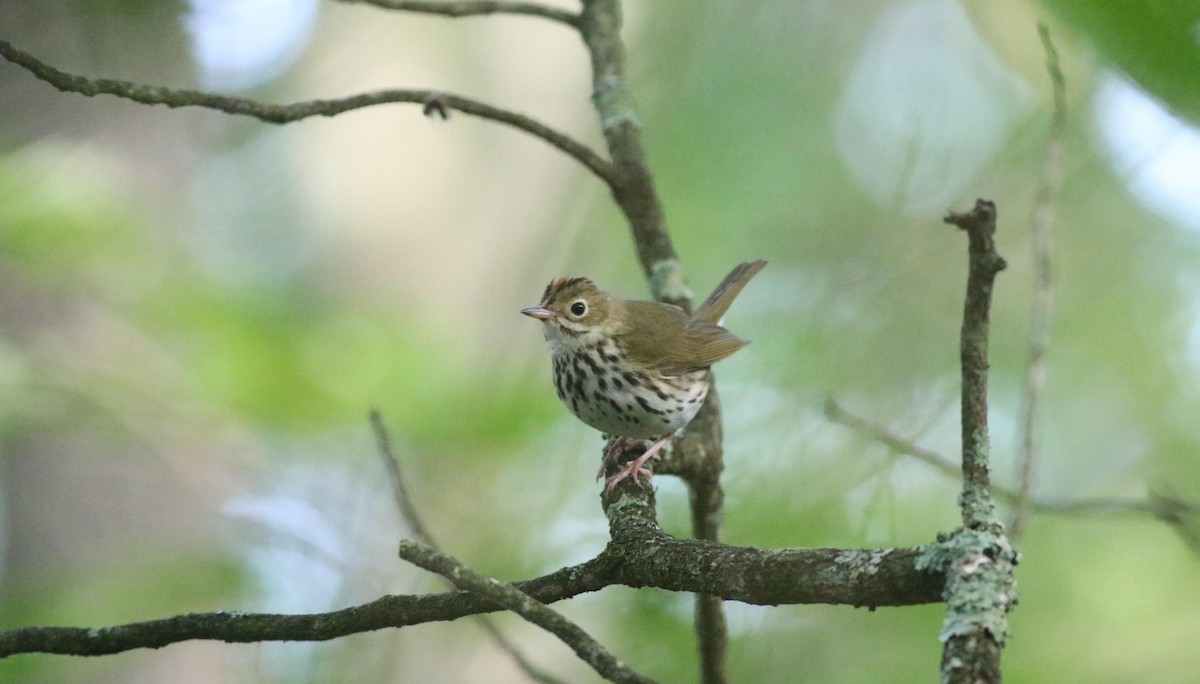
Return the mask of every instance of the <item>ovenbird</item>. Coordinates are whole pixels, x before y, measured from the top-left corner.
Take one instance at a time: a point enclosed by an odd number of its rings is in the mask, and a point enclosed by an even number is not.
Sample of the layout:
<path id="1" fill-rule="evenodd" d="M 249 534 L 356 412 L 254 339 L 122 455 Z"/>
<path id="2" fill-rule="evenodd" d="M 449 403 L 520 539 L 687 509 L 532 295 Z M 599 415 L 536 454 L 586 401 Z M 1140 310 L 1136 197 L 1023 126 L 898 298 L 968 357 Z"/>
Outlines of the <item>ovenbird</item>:
<path id="1" fill-rule="evenodd" d="M 600 474 L 617 458 L 626 439 L 658 440 L 639 457 L 623 467 L 605 483 L 608 491 L 624 478 L 651 474 L 644 464 L 695 417 L 708 393 L 711 380 L 710 366 L 748 344 L 719 325 L 722 316 L 750 279 L 766 265 L 766 261 L 752 261 L 737 265 L 690 316 L 677 306 L 656 302 L 615 299 L 584 277 L 557 278 L 546 287 L 539 306 L 522 309 L 521 313 L 539 320 L 552 357 L 553 380 L 559 397 L 575 416 L 592 427 L 617 438 L 606 453 Z"/>

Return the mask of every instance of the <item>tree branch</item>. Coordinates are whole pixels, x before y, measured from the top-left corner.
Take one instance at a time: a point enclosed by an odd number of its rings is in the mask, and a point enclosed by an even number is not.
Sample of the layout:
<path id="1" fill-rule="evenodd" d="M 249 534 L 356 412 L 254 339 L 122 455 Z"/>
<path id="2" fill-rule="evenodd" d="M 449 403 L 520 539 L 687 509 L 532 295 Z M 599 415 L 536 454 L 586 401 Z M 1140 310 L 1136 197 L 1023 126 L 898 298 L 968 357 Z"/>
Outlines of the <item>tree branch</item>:
<path id="1" fill-rule="evenodd" d="M 692 535 L 696 539 L 718 542 L 720 537 L 720 523 L 723 518 L 724 492 L 720 482 L 723 466 L 723 428 L 721 420 L 720 399 L 714 381 L 704 405 L 681 441 L 682 445 L 676 451 L 683 454 L 678 467 L 683 469 L 682 476 L 688 487 Z M 724 684 L 728 681 L 726 661 L 728 629 L 720 597 L 699 594 L 695 596 L 694 617 L 702 684 Z"/>
<path id="2" fill-rule="evenodd" d="M 645 538 L 650 548 L 606 552 L 587 562 L 514 585 L 541 603 L 551 603 L 618 584 L 633 587 L 657 587 L 673 591 L 705 592 L 755 605 L 772 605 L 820 603 L 871 607 L 912 605 L 938 602 L 944 579 L 935 570 L 915 568 L 919 549 L 756 549 L 673 538 L 664 534 Z M 97 628 L 67 627 L 26 627 L 0 632 L 0 659 L 19 653 L 51 653 L 85 656 L 113 654 L 140 648 L 159 648 L 178 642 L 200 639 L 239 643 L 270 641 L 323 641 L 359 633 L 455 619 L 498 610 L 492 602 L 468 593 L 455 592 L 442 594 L 385 596 L 368 603 L 326 613 L 288 615 L 224 611 L 181 615 L 163 619 Z"/>
<path id="3" fill-rule="evenodd" d="M 248 116 L 271 124 L 286 124 L 317 116 L 331 117 L 351 111 L 377 105 L 399 103 L 421 104 L 427 116 L 437 112 L 444 118 L 448 109 L 513 127 L 542 140 L 576 160 L 611 187 L 616 183 L 613 165 L 580 142 L 525 115 L 503 109 L 461 96 L 427 89 L 386 89 L 335 99 L 314 100 L 278 105 L 199 91 L 152 86 L 114 79 L 91 79 L 66 73 L 48 65 L 4 40 L 0 40 L 0 56 L 24 68 L 36 77 L 61 91 L 90 96 L 106 94 L 148 105 L 163 105 L 170 108 L 199 107 L 235 115 Z"/>
<path id="4" fill-rule="evenodd" d="M 570 647 L 584 661 L 606 679 L 622 683 L 649 684 L 655 681 L 639 674 L 617 659 L 601 644 L 595 640 L 581 628 L 512 585 L 474 572 L 455 559 L 426 545 L 410 541 L 401 541 L 399 556 L 425 569 L 443 576 L 461 589 L 485 598 L 521 616 L 530 622 L 552 633 Z"/>
<path id="5" fill-rule="evenodd" d="M 602 493 L 602 504 L 609 520 L 611 541 L 602 556 L 610 556 L 617 583 L 633 587 L 655 587 L 675 591 L 686 591 L 759 605 L 826 603 L 864 607 L 907 605 L 932 602 L 943 584 L 939 575 L 914 568 L 919 549 L 767 549 L 733 546 L 702 540 L 676 538 L 662 531 L 657 522 L 654 493 L 648 484 L 634 484 L 631 479 L 621 482 L 613 491 Z"/>
<path id="6" fill-rule="evenodd" d="M 409 528 L 418 541 L 436 549 L 437 545 L 413 502 L 381 414 L 378 410 L 373 409 L 369 416 L 378 447 L 378 453 L 386 470 L 401 523 Z M 476 615 L 475 620 L 499 648 L 508 654 L 514 661 L 532 680 L 545 684 L 563 684 L 559 679 L 544 671 L 527 658 L 523 652 L 485 615 Z"/>
<path id="7" fill-rule="evenodd" d="M 966 231 L 969 241 L 969 269 L 961 335 L 962 395 L 962 471 L 964 486 L 961 502 L 965 527 L 981 529 L 995 522 L 995 509 L 990 493 L 987 385 L 988 373 L 988 348 L 992 291 L 996 275 L 1007 266 L 995 250 L 996 210 L 992 202 L 979 199 L 971 212 L 950 214 L 943 220 Z"/>
<path id="8" fill-rule="evenodd" d="M 629 222 L 639 262 L 655 299 L 677 305 L 690 312 L 692 294 L 684 282 L 683 271 L 667 230 L 664 213 L 640 139 L 640 125 L 629 92 L 623 43 L 620 34 L 622 20 L 619 0 L 584 0 L 578 26 L 592 63 L 592 99 L 614 168 L 613 197 Z M 723 467 L 722 440 L 718 392 L 714 384 L 703 407 L 665 457 L 656 466 L 660 473 L 678 474 L 687 483 L 694 537 L 717 542 L 724 497 L 719 480 Z M 727 679 L 725 661 L 727 630 L 721 601 L 713 596 L 696 595 L 695 624 L 699 650 L 702 684 L 724 684 Z"/>
<path id="9" fill-rule="evenodd" d="M 621 11 L 618 0 L 584 0 L 579 27 L 591 60 L 593 89 L 592 98 L 616 173 L 612 189 L 614 199 L 627 218 L 631 228 L 638 258 L 656 299 L 679 305 L 690 311 L 691 294 L 684 284 L 677 256 L 665 227 L 665 216 L 648 167 L 640 140 L 640 123 L 632 106 L 625 68 L 624 48 L 620 37 Z"/>
<path id="10" fill-rule="evenodd" d="M 613 585 L 657 588 L 710 595 L 757 605 L 806 604 L 815 603 L 873 607 L 937 603 L 946 580 L 936 568 L 916 566 L 921 549 L 760 549 L 671 537 L 657 527 L 652 493 L 625 481 L 603 499 L 613 539 L 600 555 L 584 563 L 514 585 L 522 592 L 545 605 Z M 222 612 L 182 615 L 159 620 L 98 628 L 60 627 L 29 627 L 0 632 L 0 657 L 36 652 L 75 655 L 105 655 L 140 648 L 158 648 L 182 641 L 202 639 L 239 643 L 266 641 L 321 641 L 364 632 L 448 620 L 498 610 L 494 602 L 470 593 L 455 592 L 439 594 L 385 596 L 368 603 L 328 613 L 293 615 Z"/>
<path id="11" fill-rule="evenodd" d="M 378 453 L 387 473 L 393 496 L 393 500 L 396 505 L 401 524 L 408 526 L 419 541 L 434 547 L 438 546 L 425 524 L 421 515 L 413 503 L 400 467 L 399 461 L 394 452 L 391 441 L 381 414 L 377 409 L 371 409 L 369 418 L 376 440 Z"/>
<path id="12" fill-rule="evenodd" d="M 995 250 L 996 208 L 991 201 L 978 200 L 970 213 L 950 213 L 944 220 L 967 232 L 969 264 L 960 346 L 962 378 L 962 466 L 963 491 L 959 499 L 964 526 L 950 536 L 939 536 L 938 543 L 925 547 L 920 566 L 938 568 L 946 573 L 945 599 L 947 606 L 941 636 L 944 643 L 941 681 L 953 684 L 999 683 L 1001 679 L 1000 652 L 1007 635 L 1007 613 L 1015 602 L 1013 568 L 1019 559 L 1004 535 L 990 490 L 987 383 L 990 310 L 995 277 L 1007 265 Z"/>
<path id="13" fill-rule="evenodd" d="M 937 453 L 900 436 L 881 425 L 848 411 L 834 399 L 830 398 L 825 401 L 824 413 L 827 419 L 861 433 L 882 444 L 893 452 L 910 456 L 930 465 L 948 475 L 960 478 L 962 473 L 961 465 L 953 462 Z M 998 494 L 1002 489 L 993 485 L 993 491 Z"/>
<path id="14" fill-rule="evenodd" d="M 453 18 L 458 18 L 494 14 L 507 14 L 539 17 L 564 23 L 573 27 L 578 27 L 579 15 L 536 3 L 498 0 L 452 0 L 427 2 L 415 0 L 338 0 L 350 4 L 365 4 L 392 10 L 430 14 Z"/>
<path id="15" fill-rule="evenodd" d="M 48 627 L 19 628 L 0 633 L 0 658 L 19 653 L 39 652 L 89 656 L 112 654 L 139 648 L 158 648 L 182 641 L 201 639 L 238 643 L 269 641 L 322 641 L 375 630 L 448 620 L 496 610 L 496 605 L 475 595 L 455 592 L 447 594 L 385 596 L 365 604 L 326 613 L 290 615 L 244 613 L 233 611 L 181 615 L 163 619 L 100 628 Z M 543 602 L 550 602 L 602 588 L 610 584 L 607 558 L 599 557 L 588 562 L 519 584 L 520 589 Z"/>

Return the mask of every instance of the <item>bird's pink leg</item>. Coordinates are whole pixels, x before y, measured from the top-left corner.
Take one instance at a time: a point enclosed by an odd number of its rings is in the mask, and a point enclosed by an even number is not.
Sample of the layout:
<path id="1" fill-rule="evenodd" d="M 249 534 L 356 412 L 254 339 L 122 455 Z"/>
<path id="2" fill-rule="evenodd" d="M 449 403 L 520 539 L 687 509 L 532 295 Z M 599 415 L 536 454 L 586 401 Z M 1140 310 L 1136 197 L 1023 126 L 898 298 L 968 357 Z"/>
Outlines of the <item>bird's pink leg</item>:
<path id="1" fill-rule="evenodd" d="M 596 477 L 599 479 L 604 476 L 609 465 L 615 465 L 617 456 L 625 449 L 624 443 L 630 438 L 620 437 L 613 437 L 611 442 L 606 450 L 602 460 L 601 466 Z"/>
<path id="2" fill-rule="evenodd" d="M 606 481 L 605 492 L 611 491 L 621 480 L 632 476 L 635 483 L 640 483 L 639 476 L 644 475 L 649 479 L 653 474 L 649 468 L 645 467 L 645 463 L 666 445 L 672 438 L 675 433 L 671 432 L 661 438 L 652 445 L 641 455 L 621 468 L 618 472 Z M 610 450 L 610 455 L 615 458 L 617 444 L 624 438 L 619 438 Z M 606 463 L 611 459 L 606 455 Z M 604 472 L 603 466 L 600 474 Z"/>

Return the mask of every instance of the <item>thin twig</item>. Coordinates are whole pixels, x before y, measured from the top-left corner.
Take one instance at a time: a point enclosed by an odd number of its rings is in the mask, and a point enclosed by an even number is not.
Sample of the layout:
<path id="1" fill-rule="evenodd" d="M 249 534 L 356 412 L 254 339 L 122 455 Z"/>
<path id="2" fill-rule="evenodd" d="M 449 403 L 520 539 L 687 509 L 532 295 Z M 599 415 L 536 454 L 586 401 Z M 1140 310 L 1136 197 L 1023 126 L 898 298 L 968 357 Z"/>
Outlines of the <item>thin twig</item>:
<path id="1" fill-rule="evenodd" d="M 853 430 L 864 434 L 888 447 L 893 452 L 910 456 L 934 467 L 946 474 L 956 478 L 961 476 L 961 465 L 956 463 L 936 452 L 925 448 L 889 430 L 884 426 L 852 413 L 843 407 L 835 400 L 831 398 L 825 402 L 825 415 L 830 421 L 841 424 Z M 993 491 L 999 493 L 1001 488 L 993 485 Z"/>
<path id="2" fill-rule="evenodd" d="M 396 505 L 401 524 L 407 526 L 418 540 L 432 546 L 438 546 L 425 524 L 419 512 L 414 505 L 401 470 L 398 459 L 393 450 L 391 440 L 380 412 L 376 409 L 371 409 L 369 417 L 378 447 L 378 453 L 386 469 L 393 494 L 393 500 Z"/>
<path id="3" fill-rule="evenodd" d="M 1193 516 L 1200 516 L 1200 504 L 1152 492 L 1147 499 L 1097 497 L 1091 498 L 1057 500 L 1031 497 L 1029 501 L 1033 511 L 1060 514 L 1135 515 L 1150 515 L 1179 528 L 1186 541 L 1192 534 L 1184 519 Z M 899 435 L 882 425 L 850 412 L 833 399 L 827 399 L 825 406 L 825 414 L 827 418 L 886 446 L 891 452 L 915 458 L 950 476 L 961 477 L 961 466 L 940 454 Z M 1007 504 L 1015 505 L 1020 496 L 1018 492 L 993 482 L 991 486 L 992 493 Z"/>
<path id="4" fill-rule="evenodd" d="M 494 14 L 506 14 L 532 16 L 561 22 L 573 27 L 578 25 L 578 14 L 535 3 L 498 0 L 450 0 L 436 1 L 398 0 L 339 0 L 348 4 L 367 4 L 391 10 L 430 14 L 453 18 L 458 18 Z"/>
<path id="5" fill-rule="evenodd" d="M 641 675 L 619 660 L 581 628 L 557 612 L 508 583 L 476 573 L 452 557 L 418 542 L 405 540 L 400 543 L 399 553 L 401 558 L 444 577 L 463 590 L 483 597 L 515 613 L 558 637 L 599 674 L 609 681 L 640 684 L 649 684 L 655 681 Z"/>
<path id="6" fill-rule="evenodd" d="M 616 181 L 612 164 L 580 142 L 525 115 L 503 109 L 461 96 L 428 89 L 386 89 L 335 99 L 314 100 L 278 105 L 199 91 L 152 86 L 114 79 L 91 79 L 67 73 L 50 66 L 5 41 L 0 40 L 0 56 L 24 68 L 36 77 L 61 91 L 90 96 L 106 94 L 148 105 L 163 105 L 171 108 L 198 107 L 255 118 L 268 123 L 285 124 L 316 116 L 329 117 L 372 106 L 396 103 L 421 104 L 427 115 L 452 110 L 510 126 L 540 139 L 572 157 L 611 187 Z"/>
<path id="7" fill-rule="evenodd" d="M 402 525 L 406 525 L 417 539 L 423 543 L 436 548 L 437 545 L 418 511 L 408 490 L 398 459 L 395 455 L 390 437 L 379 411 L 373 408 L 370 413 L 370 420 L 377 442 L 379 455 L 384 464 L 393 493 L 393 497 Z M 500 649 L 507 653 L 530 678 L 542 684 L 564 684 L 561 680 L 544 671 L 525 656 L 486 615 L 477 615 L 473 617 Z"/>
<path id="8" fill-rule="evenodd" d="M 1053 109 L 1047 153 L 1034 203 L 1032 245 L 1033 290 L 1028 347 L 1028 360 L 1024 398 L 1020 416 L 1020 450 L 1018 454 L 1017 498 L 1008 529 L 1009 538 L 1015 543 L 1021 535 L 1032 504 L 1032 492 L 1037 451 L 1035 433 L 1038 403 L 1048 375 L 1047 353 L 1049 349 L 1053 311 L 1052 269 L 1053 237 L 1057 201 L 1062 185 L 1064 172 L 1066 111 L 1065 82 L 1058 54 L 1046 25 L 1040 22 L 1038 29 L 1046 56 L 1046 63 L 1053 95 Z"/>

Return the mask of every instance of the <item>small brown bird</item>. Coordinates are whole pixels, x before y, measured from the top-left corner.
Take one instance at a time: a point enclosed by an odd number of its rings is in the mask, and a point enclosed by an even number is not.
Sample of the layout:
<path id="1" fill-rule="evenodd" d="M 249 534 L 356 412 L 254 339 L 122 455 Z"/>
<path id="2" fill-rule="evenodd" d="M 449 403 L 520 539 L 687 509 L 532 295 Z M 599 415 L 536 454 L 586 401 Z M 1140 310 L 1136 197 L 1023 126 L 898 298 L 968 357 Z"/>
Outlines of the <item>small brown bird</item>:
<path id="1" fill-rule="evenodd" d="M 750 279 L 766 265 L 766 261 L 752 261 L 736 266 L 690 317 L 677 306 L 656 302 L 615 299 L 584 277 L 557 278 L 546 287 L 539 306 L 522 309 L 523 314 L 540 320 L 553 361 L 553 377 L 558 396 L 574 415 L 595 429 L 618 438 L 606 453 L 601 475 L 621 451 L 623 439 L 657 439 L 639 458 L 624 466 L 605 483 L 608 491 L 624 478 L 653 474 L 643 465 L 696 416 L 708 392 L 711 380 L 710 366 L 748 344 L 719 325 L 722 316 Z"/>

